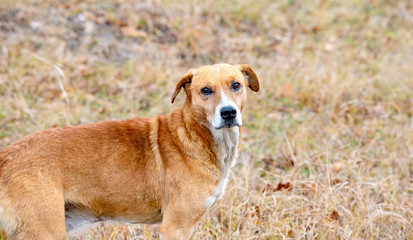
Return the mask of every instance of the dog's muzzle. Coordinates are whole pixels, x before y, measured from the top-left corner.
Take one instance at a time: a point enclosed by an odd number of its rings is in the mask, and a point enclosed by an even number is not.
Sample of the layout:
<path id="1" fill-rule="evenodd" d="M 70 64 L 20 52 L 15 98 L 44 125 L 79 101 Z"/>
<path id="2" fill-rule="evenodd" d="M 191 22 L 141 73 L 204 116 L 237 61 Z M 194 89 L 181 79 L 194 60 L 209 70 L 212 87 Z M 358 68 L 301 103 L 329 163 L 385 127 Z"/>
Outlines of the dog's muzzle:
<path id="1" fill-rule="evenodd" d="M 225 128 L 225 127 L 230 128 L 234 126 L 240 126 L 240 125 L 236 119 L 237 115 L 237 111 L 234 107 L 230 106 L 225 107 L 221 108 L 220 113 L 222 120 L 220 125 L 218 128 L 218 129 Z"/>

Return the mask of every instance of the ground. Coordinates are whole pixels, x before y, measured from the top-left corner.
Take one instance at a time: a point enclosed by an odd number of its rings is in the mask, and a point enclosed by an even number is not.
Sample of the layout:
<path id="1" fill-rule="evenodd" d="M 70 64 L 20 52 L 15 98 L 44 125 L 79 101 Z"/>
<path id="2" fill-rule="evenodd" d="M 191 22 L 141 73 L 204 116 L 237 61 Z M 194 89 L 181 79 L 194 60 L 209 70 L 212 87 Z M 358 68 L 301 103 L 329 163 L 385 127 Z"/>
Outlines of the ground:
<path id="1" fill-rule="evenodd" d="M 226 194 L 202 220 L 193 232 L 194 239 L 413 239 L 413 3 L 408 0 L 332 1 L 324 0 L 236 1 L 208 0 L 194 1 L 172 0 L 135 1 L 129 0 L 93 1 L 8 0 L 0 2 L 0 149 L 32 132 L 63 125 L 75 125 L 168 113 L 185 101 L 182 93 L 173 106 L 169 103 L 176 83 L 189 68 L 221 62 L 250 64 L 258 74 L 262 88 L 257 94 L 249 92 L 240 156 L 231 174 Z M 84 232 L 80 239 L 158 239 L 157 227 L 116 223 L 97 227 Z"/>

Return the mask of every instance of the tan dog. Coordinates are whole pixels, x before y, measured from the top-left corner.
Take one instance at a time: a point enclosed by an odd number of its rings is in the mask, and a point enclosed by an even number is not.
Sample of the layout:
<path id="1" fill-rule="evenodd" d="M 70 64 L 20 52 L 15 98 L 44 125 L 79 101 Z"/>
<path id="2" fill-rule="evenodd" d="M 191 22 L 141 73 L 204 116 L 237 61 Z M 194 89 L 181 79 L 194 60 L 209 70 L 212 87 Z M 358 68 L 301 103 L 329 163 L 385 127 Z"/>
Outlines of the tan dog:
<path id="1" fill-rule="evenodd" d="M 105 122 L 80 126 L 56 128 L 32 134 L 0 151 L 0 227 L 10 239 L 66 239 L 66 231 L 85 223 L 112 219 L 123 220 L 135 223 L 155 223 L 162 222 L 160 229 L 163 239 L 188 239 L 194 226 L 206 212 L 224 193 L 230 168 L 234 163 L 237 156 L 242 118 L 248 87 L 256 92 L 260 89 L 256 73 L 247 65 L 218 64 L 190 70 L 179 82 L 172 97 L 172 103 L 182 87 L 187 95 L 185 104 L 168 115 L 147 119 L 138 118 L 121 121 Z"/>

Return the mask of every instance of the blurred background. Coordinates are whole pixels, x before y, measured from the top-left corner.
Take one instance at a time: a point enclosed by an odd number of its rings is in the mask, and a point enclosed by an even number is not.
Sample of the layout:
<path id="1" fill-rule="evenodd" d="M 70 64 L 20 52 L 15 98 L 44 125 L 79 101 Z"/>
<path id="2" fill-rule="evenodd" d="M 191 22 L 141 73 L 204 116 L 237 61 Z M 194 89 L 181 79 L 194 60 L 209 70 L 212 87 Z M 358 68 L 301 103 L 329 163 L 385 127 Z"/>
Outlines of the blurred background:
<path id="1" fill-rule="evenodd" d="M 221 0 L 85 1 L 23 1 L 1 0 L 0 5 L 0 150 L 31 132 L 59 126 L 75 125 L 168 113 L 183 103 L 185 96 L 181 93 L 173 106 L 169 102 L 176 83 L 189 68 L 222 62 L 250 64 L 257 73 L 263 90 L 257 93 L 249 92 L 240 156 L 233 170 L 225 196 L 201 222 L 193 234 L 194 239 L 413 239 L 413 2 L 409 0 L 362 0 L 358 1 L 308 0 L 253 1 L 247 0 L 225 1 Z M 72 239 L 158 239 L 158 229 L 153 226 L 113 223 L 97 225 Z"/>

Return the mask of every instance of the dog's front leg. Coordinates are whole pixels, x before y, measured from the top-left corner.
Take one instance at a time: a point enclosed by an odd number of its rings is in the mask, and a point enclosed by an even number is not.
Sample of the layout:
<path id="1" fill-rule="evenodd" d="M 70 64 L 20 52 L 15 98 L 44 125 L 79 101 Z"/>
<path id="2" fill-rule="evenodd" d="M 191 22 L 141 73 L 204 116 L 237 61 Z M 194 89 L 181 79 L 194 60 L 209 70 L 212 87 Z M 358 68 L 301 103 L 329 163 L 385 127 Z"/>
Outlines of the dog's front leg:
<path id="1" fill-rule="evenodd" d="M 192 231 L 192 227 L 194 226 L 187 227 L 182 226 L 180 227 L 172 225 L 168 225 L 162 224 L 160 229 L 161 235 L 161 240 L 186 240 L 190 238 Z"/>
<path id="2" fill-rule="evenodd" d="M 204 213 L 189 210 L 191 209 L 186 209 L 180 208 L 182 209 L 167 209 L 164 213 L 162 223 L 160 227 L 161 239 L 164 240 L 185 240 L 189 239 L 192 233 L 194 225 L 197 224 L 200 219 Z"/>

